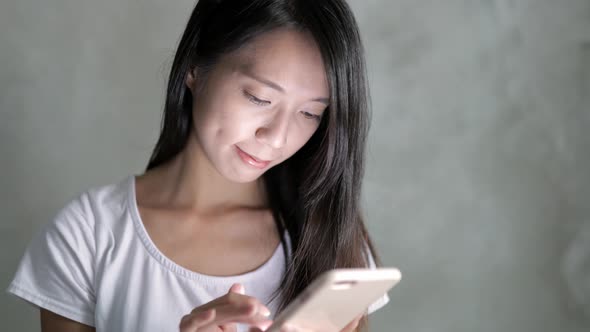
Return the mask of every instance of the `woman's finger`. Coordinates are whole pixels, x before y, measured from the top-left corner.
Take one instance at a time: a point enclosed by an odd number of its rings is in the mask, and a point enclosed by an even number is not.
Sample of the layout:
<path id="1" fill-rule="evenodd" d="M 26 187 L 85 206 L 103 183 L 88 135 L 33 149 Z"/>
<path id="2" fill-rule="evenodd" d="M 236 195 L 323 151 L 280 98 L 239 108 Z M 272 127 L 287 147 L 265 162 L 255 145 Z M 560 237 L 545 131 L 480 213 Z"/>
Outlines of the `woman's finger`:
<path id="1" fill-rule="evenodd" d="M 256 327 L 252 327 L 247 331 L 250 332 L 264 332 L 264 330 L 262 330 Z"/>
<path id="2" fill-rule="evenodd" d="M 353 320 L 342 329 L 341 332 L 352 332 L 357 328 L 359 323 L 363 316 L 361 315 L 359 316 Z"/>
<path id="3" fill-rule="evenodd" d="M 221 331 L 226 332 L 237 332 L 237 325 L 232 323 L 231 324 L 227 324 L 218 326 Z"/>
<path id="4" fill-rule="evenodd" d="M 234 284 L 230 289 L 230 290 L 227 294 L 194 309 L 193 312 L 199 312 L 207 309 L 216 308 L 220 306 L 229 304 L 238 307 L 242 310 L 248 309 L 253 311 L 254 313 L 258 312 L 264 316 L 270 316 L 270 310 L 257 299 L 243 294 L 244 290 L 243 286 L 239 284 Z"/>
<path id="5" fill-rule="evenodd" d="M 234 283 L 230 288 L 228 293 L 236 293 L 240 294 L 245 295 L 245 290 L 244 286 L 239 283 Z M 220 329 L 224 332 L 235 332 L 237 331 L 237 327 L 235 323 L 227 323 L 229 324 L 224 324 L 219 326 Z"/>
<path id="6" fill-rule="evenodd" d="M 214 323 L 221 325 L 232 323 L 242 323 L 254 326 L 263 326 L 272 320 L 258 312 L 256 306 L 251 303 L 246 303 L 244 304 L 230 304 L 220 305 L 216 307 L 216 318 L 210 323 Z"/>
<path id="7" fill-rule="evenodd" d="M 192 332 L 204 330 L 207 331 L 219 330 L 232 332 L 238 329 L 235 323 L 241 323 L 260 328 L 264 330 L 273 322 L 261 314 L 253 314 L 252 307 L 241 307 L 231 304 L 227 304 L 203 311 L 194 311 L 190 314 L 182 318 L 180 328 L 180 332 Z"/>
<path id="8" fill-rule="evenodd" d="M 204 330 L 215 330 L 232 331 L 237 330 L 236 323 L 242 323 L 265 330 L 273 322 L 268 318 L 271 314 L 268 308 L 255 298 L 245 295 L 245 288 L 240 284 L 235 284 L 230 287 L 228 293 L 214 300 L 194 309 L 190 314 L 184 317 L 181 321 L 181 327 L 186 329 L 187 332 L 194 332 L 194 326 L 199 326 L 199 331 Z M 215 310 L 215 314 L 213 318 L 204 313 L 211 310 Z M 207 319 L 203 324 L 203 316 Z M 181 329 L 182 332 L 186 331 Z"/>
<path id="9" fill-rule="evenodd" d="M 216 312 L 214 308 L 200 312 L 195 312 L 185 316 L 181 320 L 179 330 L 182 332 L 195 332 L 201 327 L 205 326 L 214 320 L 216 316 Z"/>
<path id="10" fill-rule="evenodd" d="M 235 292 L 233 293 L 238 293 L 244 295 L 245 295 L 245 289 L 243 285 L 239 283 L 234 283 L 230 288 L 230 289 L 228 293 Z"/>

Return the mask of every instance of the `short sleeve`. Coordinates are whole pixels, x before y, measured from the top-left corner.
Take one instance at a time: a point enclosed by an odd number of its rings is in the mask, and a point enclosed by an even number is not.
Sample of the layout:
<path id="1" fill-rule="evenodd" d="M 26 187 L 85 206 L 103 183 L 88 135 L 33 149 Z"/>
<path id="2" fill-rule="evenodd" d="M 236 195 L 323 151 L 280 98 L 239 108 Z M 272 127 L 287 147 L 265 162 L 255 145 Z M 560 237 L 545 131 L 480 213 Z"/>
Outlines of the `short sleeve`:
<path id="1" fill-rule="evenodd" d="M 389 302 L 389 298 L 387 294 L 387 293 L 371 304 L 368 308 L 367 312 L 370 314 L 378 310 L 383 307 Z M 368 251 L 369 265 L 370 269 L 375 269 L 376 265 L 373 257 L 369 249 Z"/>
<path id="2" fill-rule="evenodd" d="M 20 262 L 13 280 L 9 286 L 7 291 L 38 307 L 43 308 L 70 319 L 87 325 L 94 326 L 95 295 L 94 290 L 94 260 L 95 244 L 93 228 L 88 219 L 83 216 L 82 201 L 79 197 L 61 210 L 53 220 L 36 233 L 26 250 Z"/>

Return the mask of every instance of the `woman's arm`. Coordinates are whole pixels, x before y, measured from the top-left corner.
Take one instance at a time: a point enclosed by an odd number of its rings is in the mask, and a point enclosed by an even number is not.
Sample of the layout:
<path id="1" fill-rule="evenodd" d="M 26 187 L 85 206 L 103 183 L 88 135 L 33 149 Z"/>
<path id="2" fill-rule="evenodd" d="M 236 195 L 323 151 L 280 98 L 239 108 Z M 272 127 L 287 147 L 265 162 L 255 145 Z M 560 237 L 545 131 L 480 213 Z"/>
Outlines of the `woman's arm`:
<path id="1" fill-rule="evenodd" d="M 95 328 L 87 325 L 82 324 L 59 315 L 45 309 L 40 309 L 41 325 L 41 331 L 44 332 L 96 332 Z"/>

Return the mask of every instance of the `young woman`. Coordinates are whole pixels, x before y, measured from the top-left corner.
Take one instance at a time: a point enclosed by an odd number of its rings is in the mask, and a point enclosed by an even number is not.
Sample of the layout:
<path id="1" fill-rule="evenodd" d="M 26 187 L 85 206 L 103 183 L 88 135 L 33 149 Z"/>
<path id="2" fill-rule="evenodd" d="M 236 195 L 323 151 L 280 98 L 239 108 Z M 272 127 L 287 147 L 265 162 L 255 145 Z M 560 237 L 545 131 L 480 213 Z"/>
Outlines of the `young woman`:
<path id="1" fill-rule="evenodd" d="M 178 46 L 170 74 L 161 133 L 144 175 L 130 176 L 117 183 L 88 190 L 72 201 L 34 238 L 24 256 L 9 291 L 41 308 L 42 331 L 229 331 L 267 328 L 274 317 L 322 272 L 334 268 L 375 266 L 375 253 L 362 219 L 359 206 L 368 120 L 367 92 L 363 53 L 357 25 L 345 0 L 202 0 L 197 3 Z M 367 324 L 365 315 L 350 323 L 344 331 L 360 329 Z M 368 314 L 384 305 L 389 299 L 385 296 L 368 308 Z"/>

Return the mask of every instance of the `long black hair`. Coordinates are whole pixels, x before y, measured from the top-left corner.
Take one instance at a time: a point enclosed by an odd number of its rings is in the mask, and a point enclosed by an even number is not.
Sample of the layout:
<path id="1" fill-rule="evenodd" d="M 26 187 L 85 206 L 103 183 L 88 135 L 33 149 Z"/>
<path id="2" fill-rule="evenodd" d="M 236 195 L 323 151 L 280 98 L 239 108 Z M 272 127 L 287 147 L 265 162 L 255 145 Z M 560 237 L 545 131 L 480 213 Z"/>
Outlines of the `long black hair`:
<path id="1" fill-rule="evenodd" d="M 361 186 L 364 169 L 365 149 L 369 118 L 369 100 L 363 49 L 357 25 L 351 10 L 344 0 L 200 0 L 194 8 L 178 46 L 169 77 L 161 133 L 147 167 L 148 170 L 169 161 L 184 149 L 192 129 L 192 94 L 184 82 L 190 70 L 211 68 L 222 55 L 238 49 L 257 36 L 278 28 L 291 28 L 310 33 L 315 40 L 322 55 L 330 92 L 330 103 L 317 130 L 307 143 L 289 159 L 267 171 L 263 176 L 271 209 L 280 234 L 287 229 L 292 245 L 292 255 L 287 258 L 287 267 L 280 287 L 274 295 L 280 295 L 279 312 L 322 272 L 334 268 L 365 267 L 369 265 L 369 254 L 379 261 L 362 219 L 360 207 Z M 286 249 L 286 240 L 280 237 Z M 367 324 L 363 319 L 361 328 Z"/>

